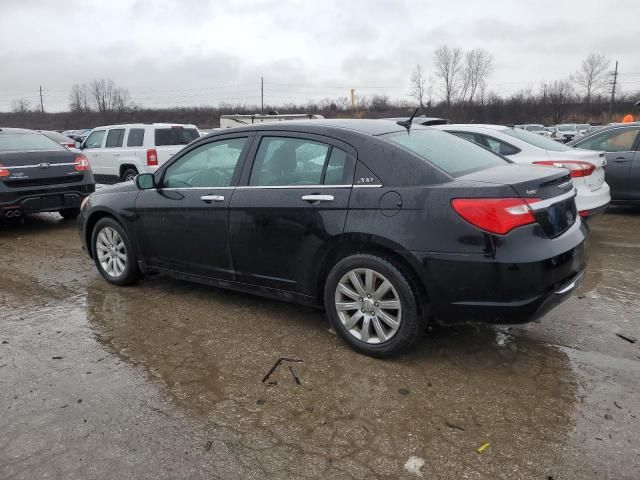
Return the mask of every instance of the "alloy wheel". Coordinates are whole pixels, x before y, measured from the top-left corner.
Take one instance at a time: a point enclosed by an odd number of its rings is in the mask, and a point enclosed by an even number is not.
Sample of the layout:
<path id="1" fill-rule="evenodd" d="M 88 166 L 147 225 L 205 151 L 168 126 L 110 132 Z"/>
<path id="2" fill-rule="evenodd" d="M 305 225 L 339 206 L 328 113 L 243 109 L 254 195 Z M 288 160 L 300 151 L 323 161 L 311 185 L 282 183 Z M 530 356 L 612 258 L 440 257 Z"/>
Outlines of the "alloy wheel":
<path id="1" fill-rule="evenodd" d="M 102 268 L 110 277 L 115 278 L 120 277 L 126 269 L 127 263 L 127 254 L 125 245 L 123 240 L 119 233 L 113 228 L 107 226 L 100 230 L 96 238 L 96 254 L 99 262 Z"/>
<path id="2" fill-rule="evenodd" d="M 390 340 L 398 331 L 402 318 L 402 306 L 400 298 L 392 283 L 380 273 L 368 268 L 360 268 L 349 271 L 340 279 L 335 292 L 335 306 L 340 320 L 345 329 L 353 336 L 359 340 L 369 344 L 379 344 Z"/>

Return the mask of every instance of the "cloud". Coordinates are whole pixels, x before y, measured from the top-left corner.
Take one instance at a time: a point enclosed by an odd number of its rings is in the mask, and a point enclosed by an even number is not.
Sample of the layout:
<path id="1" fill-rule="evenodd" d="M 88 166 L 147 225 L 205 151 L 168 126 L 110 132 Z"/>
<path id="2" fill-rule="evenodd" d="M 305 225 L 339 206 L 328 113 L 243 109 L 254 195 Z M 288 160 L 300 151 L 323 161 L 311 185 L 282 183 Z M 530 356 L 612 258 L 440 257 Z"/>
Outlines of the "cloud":
<path id="1" fill-rule="evenodd" d="M 504 92 L 565 77 L 577 69 L 582 58 L 594 50 L 620 62 L 621 71 L 640 72 L 640 58 L 637 54 L 637 18 L 629 13 L 637 11 L 637 0 L 598 1 L 582 0 L 578 9 L 574 2 L 543 0 L 534 2 L 451 0 L 446 2 L 398 0 L 365 1 L 243 0 L 226 1 L 180 0 L 113 0 L 101 3 L 71 0 L 61 4 L 45 0 L 23 0 L 16 2 L 0 0 L 0 110 L 7 108 L 13 98 L 37 95 L 39 85 L 43 85 L 46 105 L 53 110 L 65 109 L 70 86 L 97 78 L 110 78 L 130 89 L 133 100 L 151 106 L 162 106 L 244 101 L 256 104 L 261 76 L 265 78 L 265 90 L 273 102 L 304 101 L 313 98 L 346 95 L 352 86 L 361 94 L 383 93 L 395 98 L 408 95 L 410 70 L 419 62 L 431 75 L 433 50 L 442 43 L 467 49 L 481 47 L 493 53 L 496 67 L 490 79 L 491 88 Z M 624 78 L 627 88 L 640 87 L 640 76 Z M 366 89 L 370 86 L 385 86 L 389 89 Z"/>

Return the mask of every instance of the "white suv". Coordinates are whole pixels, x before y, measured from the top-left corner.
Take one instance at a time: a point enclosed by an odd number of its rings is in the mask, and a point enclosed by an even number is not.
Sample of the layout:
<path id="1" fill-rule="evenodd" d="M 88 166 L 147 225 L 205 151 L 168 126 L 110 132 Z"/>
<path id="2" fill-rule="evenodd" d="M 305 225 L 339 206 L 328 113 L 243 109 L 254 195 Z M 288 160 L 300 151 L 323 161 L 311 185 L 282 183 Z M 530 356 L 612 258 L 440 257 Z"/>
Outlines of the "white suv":
<path id="1" fill-rule="evenodd" d="M 196 125 L 152 123 L 154 124 L 125 124 L 99 127 L 95 127 L 80 147 L 90 163 L 96 182 L 101 183 L 112 183 L 131 180 L 140 173 L 152 173 L 186 145 L 200 136 Z"/>

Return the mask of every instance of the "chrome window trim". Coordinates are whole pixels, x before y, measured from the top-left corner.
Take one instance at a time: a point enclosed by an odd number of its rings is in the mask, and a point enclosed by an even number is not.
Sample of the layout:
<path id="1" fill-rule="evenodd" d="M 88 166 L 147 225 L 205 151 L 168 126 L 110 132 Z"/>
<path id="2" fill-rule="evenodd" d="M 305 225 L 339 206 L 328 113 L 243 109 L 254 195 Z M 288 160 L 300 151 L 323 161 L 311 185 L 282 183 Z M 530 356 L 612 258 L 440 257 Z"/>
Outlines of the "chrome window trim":
<path id="1" fill-rule="evenodd" d="M 319 185 L 290 185 L 274 186 L 270 185 L 268 186 L 256 185 L 238 186 L 237 189 L 293 189 L 310 188 L 315 189 L 338 188 L 350 188 L 353 186 L 348 184 L 334 185 L 327 185 L 321 184 Z"/>
<path id="2" fill-rule="evenodd" d="M 161 190 L 202 190 L 223 189 L 227 190 L 236 189 L 298 189 L 307 188 L 316 189 L 339 188 L 381 188 L 383 185 L 352 185 L 343 184 L 339 185 L 299 185 L 277 186 L 239 186 L 211 187 L 165 187 L 167 188 L 160 187 Z"/>
<path id="3" fill-rule="evenodd" d="M 575 186 L 571 191 L 564 194 L 547 199 L 537 202 L 529 204 L 529 207 L 534 210 L 537 210 L 547 208 L 557 203 L 573 197 L 577 196 L 577 191 Z"/>

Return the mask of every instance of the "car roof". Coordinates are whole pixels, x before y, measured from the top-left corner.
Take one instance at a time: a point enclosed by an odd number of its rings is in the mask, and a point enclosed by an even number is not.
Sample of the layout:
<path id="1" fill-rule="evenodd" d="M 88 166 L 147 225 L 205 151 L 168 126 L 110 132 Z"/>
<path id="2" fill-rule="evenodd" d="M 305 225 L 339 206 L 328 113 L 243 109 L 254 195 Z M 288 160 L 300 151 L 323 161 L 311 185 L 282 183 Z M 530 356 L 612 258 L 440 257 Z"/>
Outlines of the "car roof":
<path id="1" fill-rule="evenodd" d="M 486 124 L 450 124 L 446 125 L 438 125 L 433 127 L 445 130 L 449 128 L 475 128 L 495 130 L 503 130 L 507 128 L 512 128 L 506 125 Z"/>
<path id="2" fill-rule="evenodd" d="M 120 128 L 142 128 L 151 126 L 154 127 L 166 127 L 168 128 L 177 126 L 193 128 L 198 128 L 193 124 L 167 123 L 129 123 L 125 124 L 119 124 L 99 126 L 94 127 L 94 129 Z"/>
<path id="3" fill-rule="evenodd" d="M 280 130 L 322 134 L 327 132 L 327 130 L 337 130 L 345 133 L 350 132 L 374 136 L 405 130 L 406 128 L 389 121 L 378 119 L 318 119 L 316 120 L 296 120 L 276 122 L 268 122 L 220 130 L 216 131 L 215 134 L 220 134 L 235 131 Z M 426 128 L 421 126 L 415 126 L 412 128 Z"/>
<path id="4" fill-rule="evenodd" d="M 4 133 L 23 134 L 36 134 L 39 133 L 35 131 L 30 129 L 16 128 L 12 128 L 0 127 L 0 134 Z"/>

